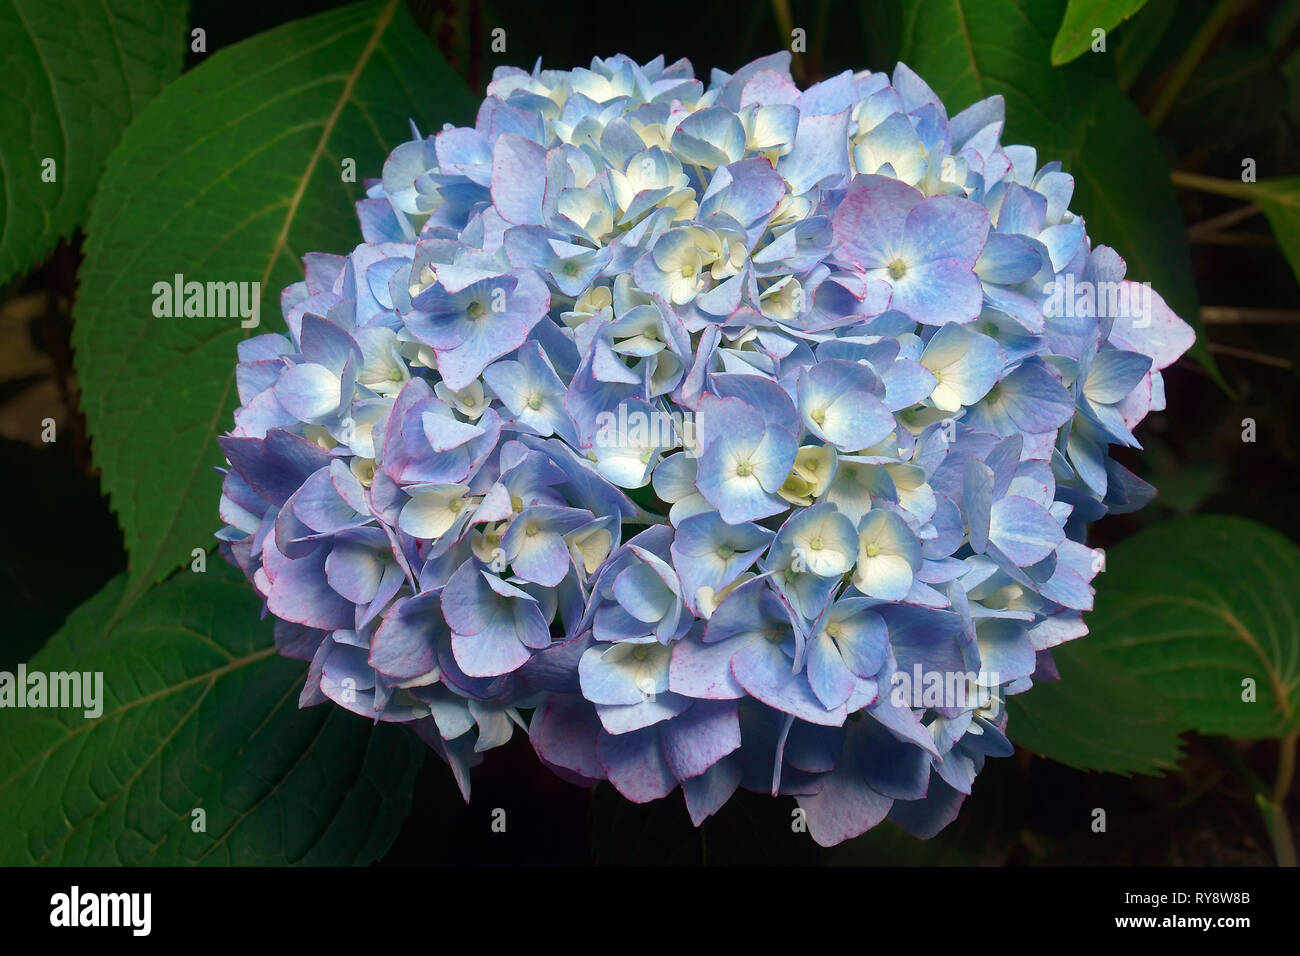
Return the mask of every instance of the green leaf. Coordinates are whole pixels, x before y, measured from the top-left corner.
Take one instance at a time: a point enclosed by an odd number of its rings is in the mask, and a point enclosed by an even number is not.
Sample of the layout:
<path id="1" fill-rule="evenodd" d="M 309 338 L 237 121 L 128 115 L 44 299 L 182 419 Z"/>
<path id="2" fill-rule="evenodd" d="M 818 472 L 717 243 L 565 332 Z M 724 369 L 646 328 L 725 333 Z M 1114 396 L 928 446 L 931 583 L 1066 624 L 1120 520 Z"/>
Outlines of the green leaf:
<path id="1" fill-rule="evenodd" d="M 1225 42 L 1209 55 L 1187 83 L 1162 127 L 1162 132 L 1189 154 L 1204 144 L 1205 130 L 1214 130 L 1215 149 L 1223 151 L 1231 150 L 1243 144 L 1277 136 L 1279 106 L 1287 97 L 1287 82 L 1275 57 L 1263 45 Z"/>
<path id="2" fill-rule="evenodd" d="M 1107 552 L 1107 570 L 1098 580 L 1095 610 L 1087 618 L 1091 632 L 1084 645 L 1176 705 L 1183 728 L 1241 738 L 1281 737 L 1300 725 L 1300 549 L 1281 533 L 1261 524 L 1237 517 L 1197 516 L 1162 522 L 1136 534 Z M 1243 679 L 1255 681 L 1257 701 L 1243 702 Z"/>
<path id="3" fill-rule="evenodd" d="M 1090 50 L 1093 42 L 1093 31 L 1097 29 L 1108 31 L 1135 14 L 1145 5 L 1146 0 L 1070 0 L 1065 15 L 1051 47 L 1051 63 L 1058 66 L 1067 63 Z"/>
<path id="4" fill-rule="evenodd" d="M 1284 46 L 1291 35 L 1300 25 L 1300 0 L 1281 0 L 1276 5 L 1273 12 L 1266 25 L 1265 34 L 1266 40 L 1270 49 L 1276 50 Z"/>
<path id="5" fill-rule="evenodd" d="M 1300 578 L 1300 548 L 1272 528 L 1237 517 L 1195 516 L 1158 523 L 1121 542 L 1107 553 L 1107 569 L 1097 580 L 1096 608 L 1086 616 L 1088 636 L 1052 650 L 1063 680 L 1037 683 L 1029 692 L 1008 699 L 1009 731 L 1016 744 L 1079 769 L 1151 773 L 1177 760 L 1177 735 L 1190 731 L 1241 738 L 1282 737 L 1300 724 L 1300 594 L 1293 583 Z M 1243 701 L 1245 678 L 1254 680 L 1256 700 Z"/>
<path id="6" fill-rule="evenodd" d="M 56 242 L 82 224 L 108 155 L 139 110 L 180 72 L 185 46 L 186 4 L 169 0 L 6 0 L 0 7 L 0 59 L 5 71 L 5 95 L 0 98 L 0 192 L 3 196 L 0 218 L 0 285 L 40 261 Z M 52 183 L 42 179 L 46 159 L 54 160 Z"/>
<path id="7" fill-rule="evenodd" d="M 1120 88 L 1127 91 L 1137 79 L 1160 44 L 1178 9 L 1181 0 L 1150 0 L 1137 15 L 1129 26 L 1122 30 L 1114 48 L 1117 78 Z"/>
<path id="8" fill-rule="evenodd" d="M 1048 45 L 1062 14 L 1060 0 L 907 0 L 901 59 L 920 74 L 943 99 L 951 115 L 982 98 L 1000 93 L 1006 100 L 1006 142 L 1036 146 L 1040 163 L 1056 159 L 1076 178 L 1072 208 L 1085 217 L 1092 242 L 1112 246 L 1128 262 L 1128 278 L 1148 281 L 1181 317 L 1199 331 L 1199 307 L 1187 235 L 1165 155 L 1138 110 L 1110 78 L 1080 64 L 1052 69 Z M 1194 350 L 1210 370 L 1215 369 L 1199 337 Z"/>
<path id="9" fill-rule="evenodd" d="M 1239 195 L 1258 204 L 1264 212 L 1283 252 L 1287 259 L 1296 278 L 1300 281 L 1300 177 L 1283 178 L 1260 180 L 1254 183 L 1242 183 Z"/>
<path id="10" fill-rule="evenodd" d="M 1093 243 L 1112 246 L 1128 264 L 1127 278 L 1150 283 L 1175 312 L 1198 333 L 1192 351 L 1217 380 L 1218 372 L 1201 335 L 1200 305 L 1191 260 L 1190 243 L 1168 163 L 1160 147 L 1138 109 L 1126 95 L 1111 83 L 1095 84 L 1083 113 L 1082 137 L 1076 148 L 1065 153 L 1064 166 L 1076 176 L 1075 207 L 1084 215 Z M 1126 143 L 1123 150 L 1115 149 L 1116 142 Z"/>
<path id="11" fill-rule="evenodd" d="M 220 454 L 214 439 L 232 423 L 236 346 L 243 336 L 281 328 L 278 304 L 281 288 L 303 277 L 299 256 L 310 251 L 348 252 L 361 241 L 353 203 L 363 195 L 363 185 L 343 181 L 342 162 L 352 158 L 358 179 L 378 175 L 389 150 L 410 137 L 410 118 L 425 132 L 473 116 L 473 99 L 397 0 L 361 3 L 280 27 L 216 53 L 167 89 L 139 118 L 113 153 L 89 225 L 74 328 L 76 367 L 96 462 L 125 536 L 131 564 L 120 611 L 186 559 L 194 547 L 208 547 L 217 528 Z M 153 286 L 180 273 L 190 282 L 260 282 L 262 327 L 245 331 L 237 318 L 155 318 Z"/>
<path id="12" fill-rule="evenodd" d="M 87 719 L 83 710 L 0 709 L 0 814 L 8 835 L 0 844 L 0 865 L 363 864 L 375 860 L 389 848 L 408 812 L 424 744 L 406 727 L 373 724 L 332 705 L 299 711 L 297 701 L 306 665 L 276 655 L 269 620 L 258 623 L 259 600 L 239 574 L 216 562 L 205 574 L 182 572 L 155 589 L 111 630 L 104 627 L 126 583 L 120 576 L 77 611 L 28 665 L 28 672 L 103 672 L 102 717 Z M 195 809 L 206 811 L 206 832 L 194 832 Z"/>
<path id="13" fill-rule="evenodd" d="M 1099 657 L 1091 647 L 1092 635 L 1053 650 L 1053 656 L 1062 677 L 1061 681 L 1037 682 L 1028 692 L 1008 698 L 1008 731 L 1017 745 L 1077 769 L 1104 771 L 1125 774 L 1155 774 L 1175 766 L 1181 755 L 1179 735 L 1183 728 L 1178 721 L 1176 708 L 1119 667 Z"/>

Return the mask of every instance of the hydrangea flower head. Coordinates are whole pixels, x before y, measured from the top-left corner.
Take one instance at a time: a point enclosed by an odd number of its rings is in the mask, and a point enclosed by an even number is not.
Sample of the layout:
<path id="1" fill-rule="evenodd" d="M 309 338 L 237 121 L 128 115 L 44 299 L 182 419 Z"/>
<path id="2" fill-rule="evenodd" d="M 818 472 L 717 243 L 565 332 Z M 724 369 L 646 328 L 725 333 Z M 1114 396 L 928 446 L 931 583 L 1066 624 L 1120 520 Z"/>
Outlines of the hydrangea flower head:
<path id="1" fill-rule="evenodd" d="M 469 800 L 469 769 L 520 727 L 545 765 L 576 784 L 607 780 L 630 801 L 651 802 L 680 789 L 697 825 L 741 787 L 796 798 L 818 843 L 834 845 L 887 819 L 927 837 L 954 819 L 986 757 L 1009 754 L 1004 699 L 1054 675 L 1050 648 L 1084 634 L 1100 555 L 1083 542 L 1090 521 L 1144 505 L 1155 491 L 1107 456 L 1165 396 L 1160 372 L 1192 345 L 1192 332 L 1149 287 L 1124 280 L 1124 263 L 1069 210 L 1073 178 L 1026 146 L 1002 145 L 1003 99 L 993 96 L 953 116 L 913 71 L 845 73 L 799 91 L 781 53 L 699 81 L 686 61 L 639 64 L 619 55 L 573 71 L 498 69 L 472 128 L 450 128 L 397 146 L 358 206 L 363 242 L 348 255 L 308 254 L 305 279 L 283 292 L 286 330 L 240 344 L 235 426 L 225 437 L 222 549 L 266 599 L 282 653 L 310 661 L 303 706 L 329 701 L 371 719 L 408 723 L 449 763 Z M 1062 301 L 1062 288 L 1096 293 Z"/>

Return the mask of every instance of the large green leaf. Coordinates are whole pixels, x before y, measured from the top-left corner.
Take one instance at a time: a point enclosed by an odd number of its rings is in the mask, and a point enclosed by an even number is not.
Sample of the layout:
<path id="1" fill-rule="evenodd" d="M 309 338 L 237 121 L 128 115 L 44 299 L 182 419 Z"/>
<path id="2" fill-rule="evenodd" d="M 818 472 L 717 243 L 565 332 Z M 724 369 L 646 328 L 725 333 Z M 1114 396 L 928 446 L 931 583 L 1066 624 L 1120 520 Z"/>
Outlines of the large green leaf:
<path id="1" fill-rule="evenodd" d="M 1001 94 L 1006 100 L 1007 128 L 1004 142 L 1026 142 L 1038 148 L 1041 159 L 1060 158 L 1061 151 L 1078 147 L 1078 110 L 1069 80 L 1074 71 L 1052 69 L 1048 55 L 1050 40 L 1063 11 L 1063 0 L 905 0 L 905 17 L 900 57 L 942 96 L 950 115 L 987 96 Z"/>
<path id="2" fill-rule="evenodd" d="M 130 562 L 122 608 L 184 560 L 194 547 L 207 547 L 215 530 L 219 477 L 213 469 L 222 461 L 214 438 L 232 422 L 236 345 L 243 336 L 282 327 L 278 305 L 280 289 L 303 276 L 298 256 L 314 250 L 347 253 L 361 240 L 353 208 L 364 187 L 343 180 L 342 162 L 355 159 L 356 179 L 378 174 L 390 148 L 410 137 L 409 118 L 427 132 L 446 122 L 472 119 L 473 99 L 397 0 L 375 0 L 285 25 L 219 52 L 173 84 L 141 115 L 112 155 L 90 220 L 74 332 L 76 366 L 96 463 L 124 531 Z M 262 325 L 256 330 L 242 329 L 239 318 L 155 318 L 153 286 L 178 274 L 202 282 L 260 282 Z"/>
<path id="3" fill-rule="evenodd" d="M 1300 548 L 1272 528 L 1237 517 L 1195 516 L 1158 523 L 1121 542 L 1107 553 L 1107 570 L 1098 578 L 1095 610 L 1085 616 L 1091 633 L 1053 651 L 1063 681 L 1040 684 L 1008 701 L 1012 739 L 1029 749 L 1080 769 L 1153 772 L 1177 758 L 1175 735 L 1189 731 L 1242 738 L 1281 737 L 1300 725 L 1300 590 Z"/>
<path id="4" fill-rule="evenodd" d="M 1058 648 L 1054 655 L 1062 680 L 1037 683 L 1028 692 L 1008 698 L 1008 729 L 1015 743 L 1033 752 L 1078 769 L 1131 774 L 1154 774 L 1174 767 L 1181 756 L 1180 732 L 1185 728 L 1178 721 L 1176 708 L 1122 669 L 1093 653 L 1088 636 L 1081 644 Z"/>
<path id="5" fill-rule="evenodd" d="M 1082 134 L 1077 146 L 1065 154 L 1064 164 L 1076 177 L 1075 207 L 1084 214 L 1093 243 L 1113 246 L 1128 263 L 1128 278 L 1148 281 L 1179 315 L 1200 333 L 1199 299 L 1191 263 L 1189 240 L 1166 157 L 1134 103 L 1110 81 L 1094 84 L 1087 102 L 1081 104 Z M 1205 344 L 1199 334 L 1195 348 L 1202 352 Z M 1124 149 L 1116 149 L 1115 143 L 1125 143 Z"/>
<path id="6" fill-rule="evenodd" d="M 1300 725 L 1300 567 L 1300 549 L 1281 533 L 1261 524 L 1237 517 L 1199 516 L 1158 523 L 1108 551 L 1106 572 L 1099 578 L 1096 608 L 1088 618 L 1091 634 L 1084 640 L 1091 649 L 1176 705 L 1184 727 L 1203 733 L 1248 738 L 1280 737 Z M 1243 680 L 1253 679 L 1258 699 L 1252 703 L 1243 701 Z"/>
<path id="7" fill-rule="evenodd" d="M 1093 31 L 1097 29 L 1108 31 L 1140 10 L 1147 0 L 1070 0 L 1063 20 L 1050 48 L 1052 65 L 1062 65 L 1091 50 L 1093 40 Z"/>
<path id="8" fill-rule="evenodd" d="M 82 224 L 109 153 L 139 110 L 179 73 L 185 49 L 186 4 L 177 0 L 4 0 L 0 5 L 0 63 L 4 66 L 5 92 L 0 99 L 0 192 L 3 196 L 3 212 L 0 216 L 0 284 L 38 262 L 57 241 Z M 53 182 L 43 180 L 43 162 L 53 160 Z"/>
<path id="9" fill-rule="evenodd" d="M 1181 0 L 1150 0 L 1120 34 L 1113 47 L 1118 85 L 1127 91 L 1136 80 L 1158 47 L 1178 10 Z"/>
<path id="10" fill-rule="evenodd" d="M 216 563 L 204 574 L 182 572 L 156 588 L 110 631 L 104 627 L 126 583 L 121 576 L 78 610 L 28 665 L 29 672 L 103 672 L 103 716 L 87 720 L 82 710 L 0 709 L 0 818 L 5 821 L 0 864 L 132 865 L 147 864 L 347 864 L 372 862 L 387 850 L 406 816 L 424 746 L 408 728 L 373 724 L 331 705 L 299 711 L 297 701 L 306 665 L 276 656 L 269 621 L 258 623 L 258 599 L 239 575 Z M 197 808 L 206 812 L 205 832 L 194 832 Z"/>
<path id="11" fill-rule="evenodd" d="M 1106 74 L 1079 64 L 1053 70 L 1049 59 L 1050 43 L 1062 14 L 1062 0 L 908 0 L 901 58 L 937 91 L 952 114 L 983 97 L 1000 93 L 1006 100 L 1007 125 L 1004 141 L 1035 145 L 1041 163 L 1058 158 L 1077 181 L 1072 207 L 1085 217 L 1092 242 L 1112 246 L 1127 260 L 1129 278 L 1149 281 L 1178 314 L 1199 330 L 1199 309 L 1187 235 L 1164 155 L 1139 111 Z"/>

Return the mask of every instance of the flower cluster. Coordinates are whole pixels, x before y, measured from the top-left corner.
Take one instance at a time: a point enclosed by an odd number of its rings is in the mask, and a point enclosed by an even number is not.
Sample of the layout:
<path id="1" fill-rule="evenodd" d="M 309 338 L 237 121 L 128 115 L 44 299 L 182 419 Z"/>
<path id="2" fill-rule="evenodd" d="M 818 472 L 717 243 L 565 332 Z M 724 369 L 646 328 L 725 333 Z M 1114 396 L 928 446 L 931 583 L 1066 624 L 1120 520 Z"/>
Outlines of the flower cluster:
<path id="1" fill-rule="evenodd" d="M 950 118 L 934 92 L 911 70 L 838 75 L 800 92 L 781 53 L 699 82 L 687 62 L 638 64 L 620 55 L 573 71 L 498 69 L 473 128 L 449 128 L 396 148 L 358 206 L 363 241 L 349 256 L 307 254 L 304 279 L 282 295 L 287 330 L 241 343 L 235 428 L 225 437 L 222 549 L 265 597 L 282 653 L 311 661 L 303 705 L 330 701 L 375 720 L 407 722 L 450 764 L 468 800 L 468 768 L 523 727 L 544 764 L 574 783 L 606 780 L 631 801 L 648 802 L 680 788 L 697 825 L 741 787 L 796 797 L 815 840 L 832 845 L 888 819 L 923 837 L 951 822 L 987 755 L 1008 755 L 1004 699 L 1054 675 L 1049 648 L 1082 635 L 1101 554 L 1082 543 L 1089 521 L 1144 505 L 1154 490 L 1107 456 L 1164 397 L 1160 371 L 1191 346 L 1192 332 L 1147 286 L 1125 281 L 1123 259 L 1091 241 L 1070 206 L 1073 178 L 1026 146 L 1001 145 L 1004 101 L 995 95 Z"/>

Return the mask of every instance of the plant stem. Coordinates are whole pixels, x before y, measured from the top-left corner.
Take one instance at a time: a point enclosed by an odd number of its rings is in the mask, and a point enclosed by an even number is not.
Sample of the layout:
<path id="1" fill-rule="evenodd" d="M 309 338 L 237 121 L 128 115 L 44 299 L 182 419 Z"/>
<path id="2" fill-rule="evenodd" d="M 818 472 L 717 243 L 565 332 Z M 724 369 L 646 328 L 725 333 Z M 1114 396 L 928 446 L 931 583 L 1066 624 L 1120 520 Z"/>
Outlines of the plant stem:
<path id="1" fill-rule="evenodd" d="M 1236 13 L 1243 0 L 1219 0 L 1170 73 L 1146 117 L 1153 130 L 1161 125 L 1182 90 L 1214 41 L 1227 20 Z"/>
<path id="2" fill-rule="evenodd" d="M 646 525 L 655 525 L 664 523 L 666 520 L 665 516 L 658 515 L 643 508 L 635 502 L 632 502 L 636 510 L 636 514 L 623 518 L 623 523 L 627 524 Z"/>
<path id="3" fill-rule="evenodd" d="M 1200 237 L 1219 233 L 1226 229 L 1262 212 L 1261 207 L 1254 203 L 1249 203 L 1243 206 L 1206 219 L 1191 226 L 1188 231 L 1193 241 Z"/>
<path id="4" fill-rule="evenodd" d="M 1191 242 L 1196 244 L 1262 248 L 1276 246 L 1276 241 L 1267 236 L 1249 233 L 1215 232 L 1191 236 Z"/>
<path id="5" fill-rule="evenodd" d="M 1218 761 L 1220 765 L 1241 779 L 1249 789 L 1260 794 L 1269 788 L 1266 782 L 1248 765 L 1229 739 L 1218 737 L 1208 737 L 1205 742 Z"/>
<path id="6" fill-rule="evenodd" d="M 1222 306 L 1204 306 L 1200 311 L 1201 322 L 1205 325 L 1217 324 L 1222 325 L 1245 324 L 1272 325 L 1300 325 L 1300 310 Z"/>
<path id="7" fill-rule="evenodd" d="M 1279 760 L 1278 773 L 1270 800 L 1261 792 L 1257 797 L 1279 866 L 1286 867 L 1297 867 L 1297 860 L 1295 844 L 1285 806 L 1295 772 L 1297 740 L 1300 732 L 1294 730 L 1279 742 Z"/>
<path id="8" fill-rule="evenodd" d="M 791 47 L 794 27 L 789 0 L 772 0 L 772 9 L 778 28 L 782 35 L 783 46 Z M 805 80 L 803 58 L 802 53 L 792 51 L 792 72 L 797 80 L 801 83 Z"/>
<path id="9" fill-rule="evenodd" d="M 1226 355 L 1268 366 L 1284 369 L 1292 369 L 1294 363 L 1290 360 L 1285 358 L 1214 342 L 1209 342 L 1206 346 L 1211 353 Z"/>
<path id="10" fill-rule="evenodd" d="M 1245 198 L 1251 195 L 1251 184 L 1232 180 L 1175 170 L 1171 172 L 1170 177 L 1175 186 L 1232 198 Z"/>

